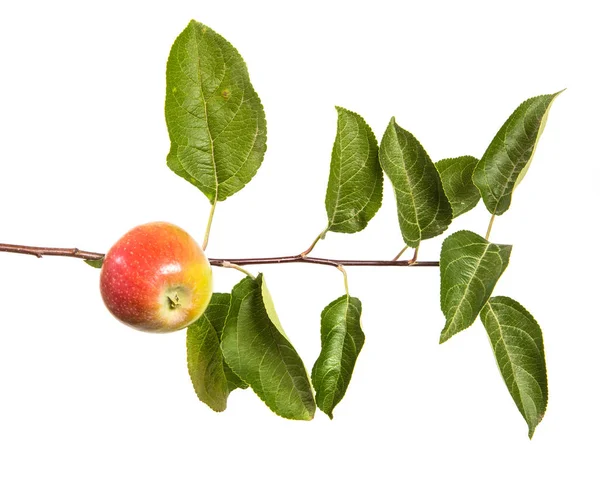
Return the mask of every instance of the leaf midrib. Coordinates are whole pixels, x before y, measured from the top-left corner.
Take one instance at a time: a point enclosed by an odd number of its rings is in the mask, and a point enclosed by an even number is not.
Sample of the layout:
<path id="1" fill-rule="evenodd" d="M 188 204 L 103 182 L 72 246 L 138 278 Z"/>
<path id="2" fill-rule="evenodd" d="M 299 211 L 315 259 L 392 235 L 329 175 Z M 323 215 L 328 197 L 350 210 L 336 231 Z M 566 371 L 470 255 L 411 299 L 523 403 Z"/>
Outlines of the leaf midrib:
<path id="1" fill-rule="evenodd" d="M 214 142 L 210 127 L 207 109 L 207 102 L 204 95 L 201 68 L 201 57 L 199 54 L 198 34 L 196 28 L 194 28 L 194 40 L 196 48 L 195 51 L 197 54 L 197 69 L 199 89 L 203 106 L 204 115 L 206 121 L 207 131 L 210 143 L 211 156 L 211 160 L 213 168 L 215 187 L 214 199 L 212 204 L 216 204 L 218 200 L 219 185 L 217 171 L 216 161 L 214 151 Z M 204 36 L 206 32 L 202 32 L 201 35 Z"/>
<path id="2" fill-rule="evenodd" d="M 415 221 L 419 234 L 418 238 L 417 243 L 420 243 L 421 239 L 422 231 L 420 223 L 416 206 L 412 184 L 408 170 L 406 167 L 406 157 L 404 151 L 405 151 L 400 145 L 399 140 L 398 142 L 402 156 L 402 161 L 401 166 L 404 172 L 406 179 L 410 197 L 412 203 Z M 398 141 L 398 134 L 394 125 L 394 130 L 396 134 L 396 138 Z M 418 152 L 417 154 L 417 160 L 418 158 Z"/>
<path id="3" fill-rule="evenodd" d="M 518 393 L 520 405 L 520 409 L 525 416 L 525 411 L 523 401 L 523 395 L 519 386 L 516 381 L 517 381 L 515 370 L 515 365 L 513 362 L 505 340 L 502 331 L 501 325 L 499 320 L 491 304 L 490 305 L 488 301 L 488 309 L 492 315 L 495 321 L 498 328 L 499 338 L 502 343 L 504 350 L 507 355 L 508 360 L 510 364 L 511 373 L 513 380 L 515 386 Z M 537 383 L 536 379 L 530 374 L 533 380 Z M 533 404 L 537 407 L 537 404 Z"/>
<path id="4" fill-rule="evenodd" d="M 502 188 L 500 197 L 498 198 L 494 197 L 496 201 L 496 206 L 494 210 L 494 214 L 496 213 L 499 204 L 501 200 L 507 196 L 507 189 L 511 179 L 513 177 L 518 165 L 522 163 L 522 160 L 513 161 L 508 148 L 506 141 L 506 136 L 508 131 L 508 127 L 503 134 L 504 134 L 502 142 L 503 142 L 503 147 L 506 154 L 507 158 L 511 161 L 512 165 L 510 176 L 506 177 Z M 525 131 L 525 120 L 530 110 L 534 104 L 532 103 L 526 108 L 525 112 L 520 120 L 523 125 Z M 521 169 L 522 170 L 527 163 L 533 156 L 535 150 L 532 149 L 529 157 Z M 508 193 L 511 194 L 512 190 Z"/>
<path id="5" fill-rule="evenodd" d="M 395 120 L 391 125 L 396 142 L 402 158 L 400 164 L 393 163 L 393 157 L 388 154 L 387 147 L 382 146 L 380 149 L 384 149 L 386 156 L 392 165 L 397 167 L 404 172 L 404 175 L 409 192 L 408 194 L 412 204 L 414 215 L 414 223 L 407 220 L 406 221 L 412 225 L 416 226 L 419 233 L 416 243 L 419 244 L 421 240 L 421 233 L 422 233 L 417 214 L 417 211 L 412 188 L 407 170 L 405 164 L 405 159 L 404 150 L 401 146 L 398 137 Z M 394 185 L 394 189 L 396 193 L 396 197 L 398 198 L 398 190 Z M 398 209 L 403 219 L 407 219 L 402 214 L 402 210 Z M 412 237 L 409 241 L 413 241 Z"/>

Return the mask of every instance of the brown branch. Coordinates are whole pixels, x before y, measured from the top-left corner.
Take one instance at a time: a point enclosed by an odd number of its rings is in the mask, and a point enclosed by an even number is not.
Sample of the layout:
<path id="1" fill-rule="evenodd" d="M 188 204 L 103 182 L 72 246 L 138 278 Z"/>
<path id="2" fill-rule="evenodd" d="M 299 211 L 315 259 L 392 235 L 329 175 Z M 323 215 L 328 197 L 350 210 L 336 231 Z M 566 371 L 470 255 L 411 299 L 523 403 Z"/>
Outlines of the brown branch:
<path id="1" fill-rule="evenodd" d="M 232 258 L 230 259 L 218 258 L 209 259 L 211 264 L 215 266 L 222 266 L 227 263 L 238 265 L 259 265 L 293 263 L 306 263 L 336 266 L 376 266 L 427 267 L 435 267 L 439 266 L 439 261 L 420 261 L 410 264 L 410 261 L 404 260 L 342 260 L 310 257 L 299 255 L 291 256 L 260 258 Z M 6 244 L 0 244 L 0 252 L 6 252 L 31 255 L 41 258 L 44 256 L 59 256 L 83 259 L 86 260 L 101 260 L 105 254 L 80 250 L 76 248 L 54 248 L 29 246 Z"/>
<path id="2" fill-rule="evenodd" d="M 59 256 L 77 258 L 88 260 L 99 260 L 104 258 L 104 254 L 79 250 L 76 248 L 53 248 L 43 247 L 27 246 L 7 244 L 0 244 L 0 252 L 6 252 L 32 255 L 41 258 L 44 256 Z"/>

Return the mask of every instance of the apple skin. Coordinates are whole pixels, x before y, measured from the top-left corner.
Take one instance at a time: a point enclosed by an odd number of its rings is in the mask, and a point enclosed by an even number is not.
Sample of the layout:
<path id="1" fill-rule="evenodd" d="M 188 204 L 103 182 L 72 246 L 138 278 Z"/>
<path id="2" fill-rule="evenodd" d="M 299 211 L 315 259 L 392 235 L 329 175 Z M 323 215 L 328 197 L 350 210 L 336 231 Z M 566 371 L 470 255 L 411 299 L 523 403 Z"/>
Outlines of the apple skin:
<path id="1" fill-rule="evenodd" d="M 167 222 L 153 222 L 135 227 L 118 240 L 105 256 L 100 275 L 100 288 L 103 301 L 111 313 L 122 322 L 136 329 L 149 332 L 171 332 L 184 328 L 197 320 L 209 304 L 212 294 L 212 272 L 210 264 L 203 251 L 191 236 L 181 228 Z"/>

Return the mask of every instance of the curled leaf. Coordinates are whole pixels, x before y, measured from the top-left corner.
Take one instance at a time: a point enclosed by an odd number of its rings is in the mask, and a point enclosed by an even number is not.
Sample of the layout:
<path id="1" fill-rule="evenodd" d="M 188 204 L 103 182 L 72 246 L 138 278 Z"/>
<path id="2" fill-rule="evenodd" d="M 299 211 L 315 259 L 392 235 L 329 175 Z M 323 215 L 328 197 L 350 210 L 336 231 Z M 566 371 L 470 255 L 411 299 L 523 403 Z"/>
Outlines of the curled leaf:
<path id="1" fill-rule="evenodd" d="M 360 319 L 362 308 L 360 299 L 344 295 L 328 305 L 321 314 L 321 352 L 312 369 L 312 379 L 316 392 L 316 405 L 331 418 L 333 418 L 333 410 L 343 397 L 348 387 L 357 358 L 363 346 L 365 337 L 360 325 Z"/>
<path id="2" fill-rule="evenodd" d="M 329 179 L 325 203 L 328 216 L 328 231 L 347 233 L 353 233 L 363 230 L 382 204 L 383 174 L 378 159 L 378 150 L 377 141 L 370 127 L 360 115 L 340 107 L 336 107 L 338 113 L 337 132 L 332 153 Z"/>
<path id="3" fill-rule="evenodd" d="M 435 164 L 440 176 L 444 191 L 450 202 L 452 207 L 453 217 L 455 218 L 469 211 L 476 206 L 481 198 L 479 191 L 472 181 L 472 174 L 479 160 L 471 156 L 460 156 L 462 157 L 444 159 L 439 161 Z"/>
<path id="4" fill-rule="evenodd" d="M 312 420 L 315 410 L 315 403 L 311 386 L 302 360 L 286 336 L 282 332 L 279 322 L 272 319 L 274 311 L 265 300 L 264 280 L 261 273 L 255 280 L 248 276 L 237 284 L 232 291 L 232 301 L 223 332 L 221 345 L 226 362 L 241 379 L 248 384 L 273 412 L 287 419 Z"/>

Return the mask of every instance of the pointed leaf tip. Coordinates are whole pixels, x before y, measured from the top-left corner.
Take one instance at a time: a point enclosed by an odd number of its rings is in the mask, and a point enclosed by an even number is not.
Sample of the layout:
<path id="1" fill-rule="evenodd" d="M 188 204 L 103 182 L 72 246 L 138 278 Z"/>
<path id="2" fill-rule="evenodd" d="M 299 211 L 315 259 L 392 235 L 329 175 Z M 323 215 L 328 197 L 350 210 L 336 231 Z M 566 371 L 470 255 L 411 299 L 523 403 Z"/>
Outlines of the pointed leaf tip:
<path id="1" fill-rule="evenodd" d="M 473 181 L 479 190 L 489 213 L 497 215 L 501 215 L 509 209 L 512 198 L 512 194 L 527 172 L 530 166 L 538 143 L 544 129 L 550 108 L 556 97 L 563 91 L 552 94 L 538 96 L 526 100 L 515 110 L 500 129 L 490 144 L 473 172 Z"/>

